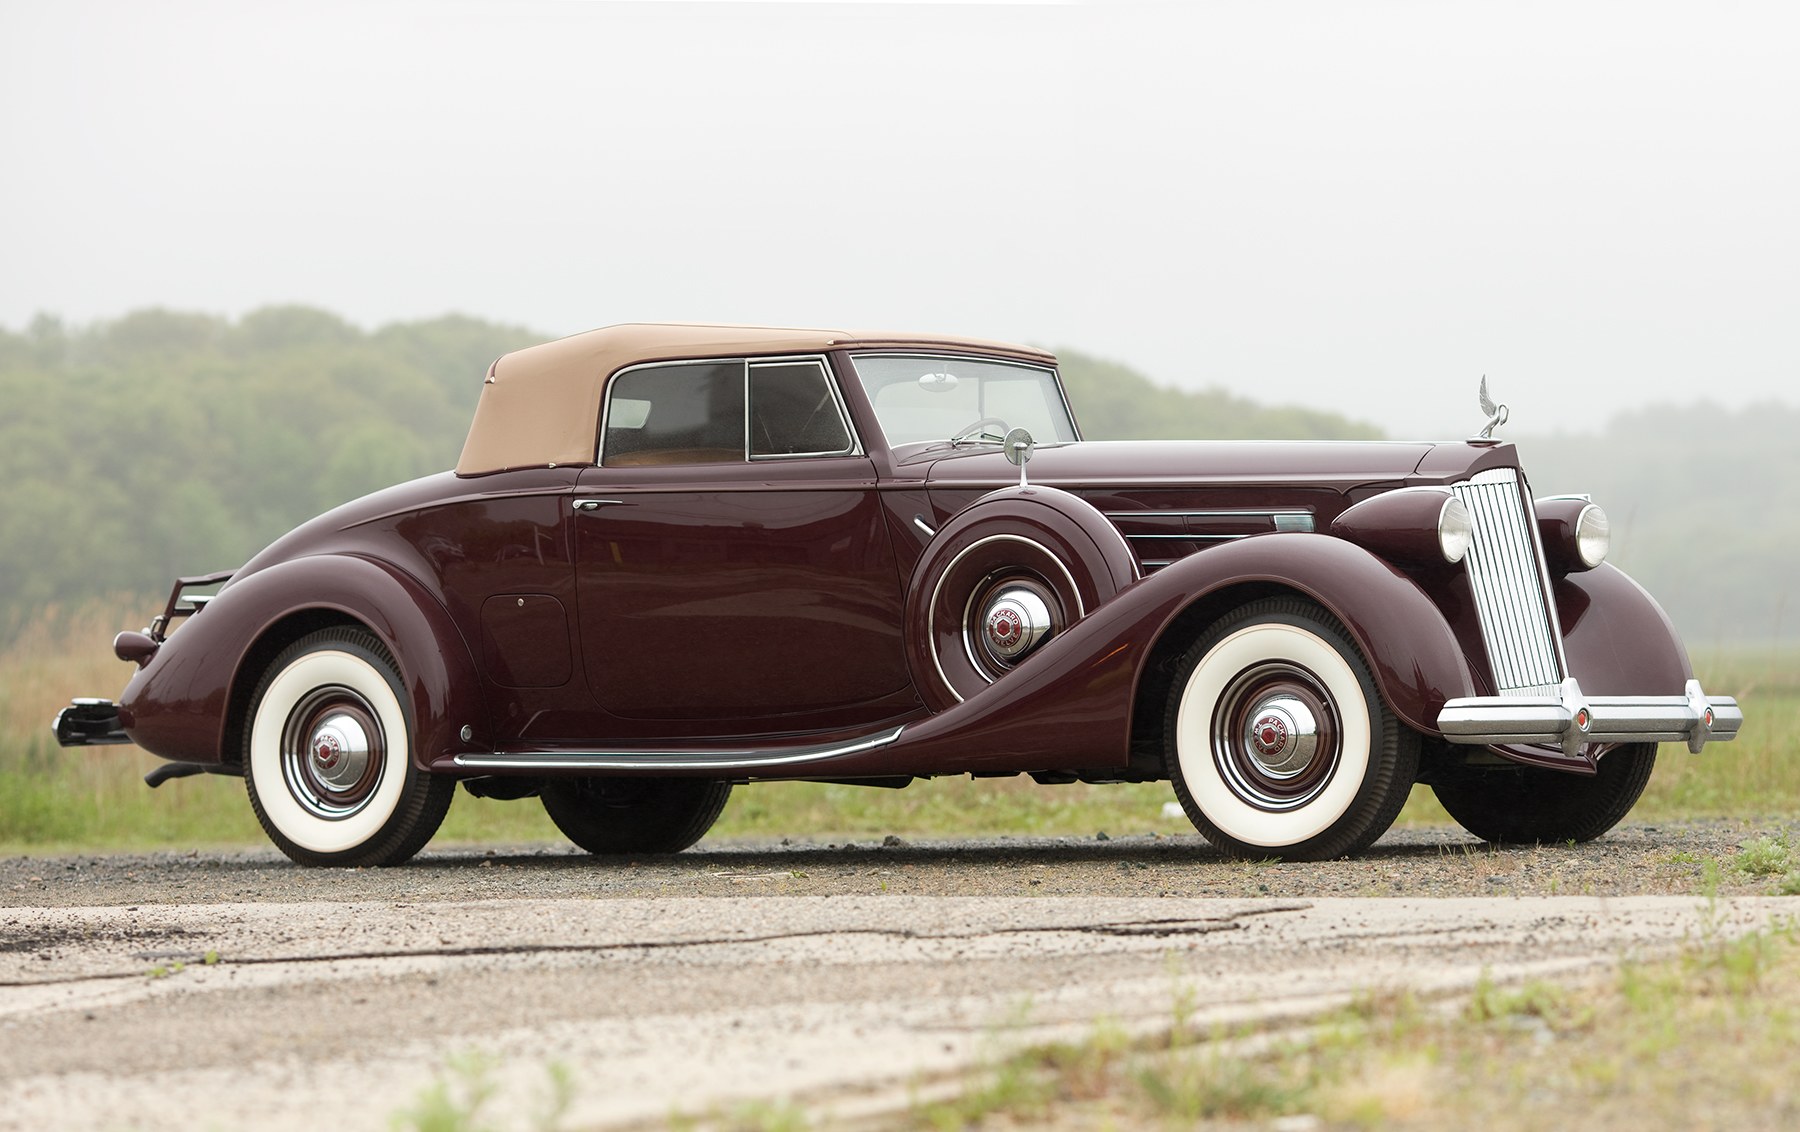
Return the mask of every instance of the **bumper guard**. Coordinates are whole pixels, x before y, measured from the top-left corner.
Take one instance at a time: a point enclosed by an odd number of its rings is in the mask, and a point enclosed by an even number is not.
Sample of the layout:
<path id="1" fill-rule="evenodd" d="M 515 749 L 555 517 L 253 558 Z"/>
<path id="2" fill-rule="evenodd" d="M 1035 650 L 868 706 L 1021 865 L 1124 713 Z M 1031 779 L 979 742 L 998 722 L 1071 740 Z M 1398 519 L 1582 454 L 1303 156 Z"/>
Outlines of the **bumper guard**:
<path id="1" fill-rule="evenodd" d="M 1699 753 L 1707 742 L 1734 740 L 1744 719 L 1734 697 L 1707 697 L 1697 680 L 1688 680 L 1684 696 L 1585 696 L 1574 678 L 1565 679 L 1555 695 L 1530 696 L 1468 697 L 1447 701 L 1440 713 L 1437 727 L 1447 741 L 1460 744 L 1554 744 L 1573 756 L 1583 743 L 1686 742 L 1691 752 Z"/>

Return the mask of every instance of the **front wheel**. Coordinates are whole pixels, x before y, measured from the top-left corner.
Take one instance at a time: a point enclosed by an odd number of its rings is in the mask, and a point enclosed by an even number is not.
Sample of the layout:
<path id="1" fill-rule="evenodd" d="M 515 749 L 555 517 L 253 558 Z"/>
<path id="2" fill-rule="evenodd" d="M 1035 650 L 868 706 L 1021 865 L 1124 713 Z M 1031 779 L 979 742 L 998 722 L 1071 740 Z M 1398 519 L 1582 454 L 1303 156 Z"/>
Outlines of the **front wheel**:
<path id="1" fill-rule="evenodd" d="M 1589 841 L 1602 835 L 1623 819 L 1638 800 L 1650 779 L 1655 760 L 1656 744 L 1643 743 L 1617 746 L 1599 757 L 1593 777 L 1515 765 L 1496 767 L 1459 766 L 1440 768 L 1432 780 L 1433 790 L 1446 811 L 1470 833 L 1488 842 L 1518 844 Z"/>
<path id="2" fill-rule="evenodd" d="M 732 790 L 731 782 L 693 778 L 592 778 L 549 778 L 539 791 L 544 808 L 556 826 L 575 844 L 593 854 L 672 853 L 688 848 L 706 834 L 721 813 Z"/>
<path id="3" fill-rule="evenodd" d="M 399 864 L 416 854 L 438 829 L 454 796 L 455 781 L 424 772 L 412 764 L 411 728 L 395 663 L 377 638 L 363 629 L 335 628 L 312 633 L 285 649 L 270 666 L 252 698 L 243 756 L 249 801 L 268 836 L 292 860 L 307 865 L 376 866 Z"/>
<path id="4" fill-rule="evenodd" d="M 1200 638 L 1179 663 L 1165 722 L 1167 768 L 1177 796 L 1193 824 L 1214 845 L 1236 857 L 1322 860 L 1359 852 L 1388 830 L 1405 802 L 1416 773 L 1420 740 L 1387 709 L 1356 643 L 1329 613 L 1309 600 L 1282 598 L 1250 602 L 1219 621 Z"/>

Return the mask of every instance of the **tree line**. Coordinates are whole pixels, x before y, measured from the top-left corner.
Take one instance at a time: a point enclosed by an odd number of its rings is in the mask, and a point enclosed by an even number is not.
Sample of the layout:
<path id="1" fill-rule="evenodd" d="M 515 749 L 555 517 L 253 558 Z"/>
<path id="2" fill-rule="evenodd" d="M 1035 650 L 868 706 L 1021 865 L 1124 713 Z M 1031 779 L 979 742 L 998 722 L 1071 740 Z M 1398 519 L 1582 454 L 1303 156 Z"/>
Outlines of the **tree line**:
<path id="1" fill-rule="evenodd" d="M 277 306 L 234 319 L 155 308 L 79 328 L 42 315 L 20 331 L 0 330 L 0 639 L 45 606 L 72 606 L 107 593 L 160 594 L 176 575 L 232 568 L 300 521 L 360 494 L 454 465 L 488 364 L 499 355 L 547 337 L 530 329 L 456 316 L 362 329 L 331 313 L 304 306 Z M 1658 406 L 1621 417 L 1592 435 L 1528 438 L 1519 443 L 1537 491 L 1591 491 L 1612 514 L 1618 559 L 1664 601 L 1694 644 L 1778 636 L 1790 586 L 1787 558 L 1800 543 L 1795 524 L 1800 458 L 1792 441 L 1800 413 L 1781 405 L 1735 413 Z M 1307 407 L 1267 407 L 1217 389 L 1187 392 L 1120 365 L 1062 348 L 1063 374 L 1085 434 L 1094 439 L 1218 438 L 1377 439 L 1378 427 Z"/>

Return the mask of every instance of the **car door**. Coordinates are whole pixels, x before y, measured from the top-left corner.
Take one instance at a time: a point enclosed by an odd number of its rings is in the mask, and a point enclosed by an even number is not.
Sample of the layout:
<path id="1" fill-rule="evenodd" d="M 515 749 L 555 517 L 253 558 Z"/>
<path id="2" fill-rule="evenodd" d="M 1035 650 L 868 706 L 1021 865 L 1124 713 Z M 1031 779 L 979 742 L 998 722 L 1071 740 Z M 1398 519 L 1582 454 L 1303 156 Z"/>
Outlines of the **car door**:
<path id="1" fill-rule="evenodd" d="M 651 364 L 621 371 L 608 384 L 600 466 L 583 473 L 574 502 L 581 649 L 592 693 L 609 714 L 626 719 L 688 722 L 666 733 L 696 735 L 838 728 L 895 714 L 895 700 L 911 694 L 901 643 L 902 587 L 875 488 L 876 472 L 858 444 L 824 358 L 788 358 Z"/>

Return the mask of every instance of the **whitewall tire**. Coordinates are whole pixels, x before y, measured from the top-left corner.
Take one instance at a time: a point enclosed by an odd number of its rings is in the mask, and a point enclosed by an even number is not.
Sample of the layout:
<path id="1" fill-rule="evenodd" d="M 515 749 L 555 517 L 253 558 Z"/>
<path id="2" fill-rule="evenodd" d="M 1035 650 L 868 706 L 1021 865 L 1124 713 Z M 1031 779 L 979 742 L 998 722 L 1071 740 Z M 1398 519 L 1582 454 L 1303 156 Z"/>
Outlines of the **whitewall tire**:
<path id="1" fill-rule="evenodd" d="M 244 766 L 247 789 L 254 811 L 271 840 L 295 862 L 318 865 L 388 865 L 403 862 L 422 848 L 440 824 L 454 795 L 454 781 L 430 775 L 412 765 L 411 727 L 396 666 L 377 638 L 360 629 L 336 628 L 315 632 L 289 646 L 271 663 L 251 701 L 245 733 Z"/>
<path id="2" fill-rule="evenodd" d="M 1193 823 L 1210 841 L 1234 857 L 1324 860 L 1366 848 L 1391 826 L 1412 785 L 1417 770 L 1418 740 L 1386 707 L 1355 641 L 1323 608 L 1303 599 L 1283 598 L 1252 602 L 1221 619 L 1198 640 L 1178 665 L 1165 723 L 1167 765 L 1177 796 Z"/>

